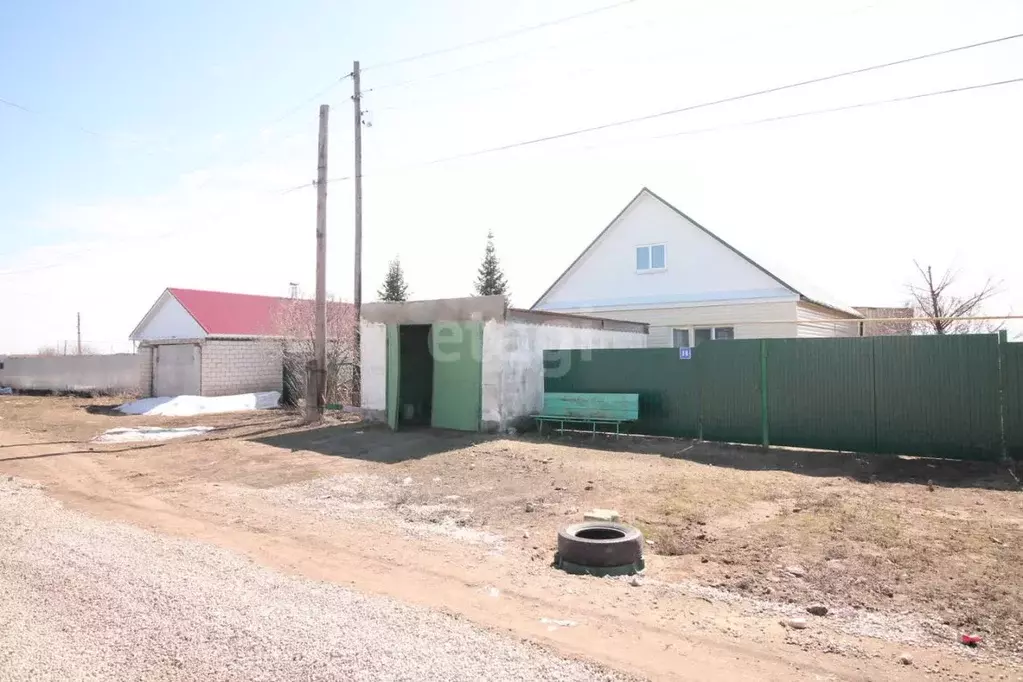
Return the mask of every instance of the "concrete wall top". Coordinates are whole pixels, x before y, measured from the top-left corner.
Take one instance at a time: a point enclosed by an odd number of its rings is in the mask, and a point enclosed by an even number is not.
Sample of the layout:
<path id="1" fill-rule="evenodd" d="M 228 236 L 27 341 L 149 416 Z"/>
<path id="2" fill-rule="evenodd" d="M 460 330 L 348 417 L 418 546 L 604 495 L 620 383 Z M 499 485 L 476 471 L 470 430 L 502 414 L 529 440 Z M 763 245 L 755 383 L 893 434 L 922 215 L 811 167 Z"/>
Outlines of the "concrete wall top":
<path id="1" fill-rule="evenodd" d="M 402 302 L 401 303 L 383 302 L 366 303 L 362 307 L 362 317 L 366 322 L 388 324 L 432 324 L 438 322 L 450 322 L 504 320 L 506 313 L 506 300 L 502 295 Z"/>
<path id="2" fill-rule="evenodd" d="M 519 309 L 508 309 L 507 320 L 511 322 L 518 322 L 530 324 L 547 325 L 585 329 L 601 329 L 645 334 L 648 333 L 648 325 L 644 323 L 565 313 Z"/>
<path id="3" fill-rule="evenodd" d="M 508 308 L 504 296 L 485 296 L 403 302 L 399 303 L 383 302 L 366 303 L 362 307 L 363 322 L 382 324 L 431 324 L 441 322 L 450 322 L 503 320 L 577 328 L 602 329 L 640 333 L 647 333 L 647 324 L 565 313 Z"/>

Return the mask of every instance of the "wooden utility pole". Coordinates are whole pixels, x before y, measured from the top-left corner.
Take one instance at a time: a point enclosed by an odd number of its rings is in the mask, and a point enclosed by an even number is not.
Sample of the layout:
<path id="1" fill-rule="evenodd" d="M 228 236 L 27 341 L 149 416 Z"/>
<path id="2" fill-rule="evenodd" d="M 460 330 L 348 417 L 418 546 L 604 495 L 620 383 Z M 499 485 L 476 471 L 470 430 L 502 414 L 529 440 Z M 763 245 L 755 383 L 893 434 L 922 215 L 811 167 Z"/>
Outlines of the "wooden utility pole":
<path id="1" fill-rule="evenodd" d="M 81 331 L 81 317 L 80 312 L 77 315 L 77 354 L 80 355 L 82 354 Z"/>
<path id="2" fill-rule="evenodd" d="M 317 163 L 316 259 L 315 341 L 315 384 L 316 392 L 315 405 L 316 417 L 322 416 L 325 408 L 326 396 L 326 251 L 326 217 L 329 105 L 322 104 L 319 110 L 319 135 Z"/>
<path id="3" fill-rule="evenodd" d="M 354 144 L 355 228 L 354 261 L 354 301 L 355 323 L 354 335 L 352 400 L 355 407 L 361 407 L 361 315 L 362 293 L 362 138 L 363 116 L 361 105 L 361 79 L 360 64 L 357 59 L 353 64 Z"/>

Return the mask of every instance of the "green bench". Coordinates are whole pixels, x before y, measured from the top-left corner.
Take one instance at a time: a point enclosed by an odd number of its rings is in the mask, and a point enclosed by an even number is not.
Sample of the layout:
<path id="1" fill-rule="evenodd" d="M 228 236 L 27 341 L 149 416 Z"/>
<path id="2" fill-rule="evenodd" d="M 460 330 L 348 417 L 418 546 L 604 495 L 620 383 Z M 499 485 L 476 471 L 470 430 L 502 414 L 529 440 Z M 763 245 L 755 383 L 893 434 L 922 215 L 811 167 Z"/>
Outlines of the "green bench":
<path id="1" fill-rule="evenodd" d="M 619 435 L 621 423 L 636 421 L 639 415 L 639 394 L 580 393 L 544 393 L 542 412 L 533 416 L 537 421 L 539 431 L 542 436 L 544 422 L 559 423 L 559 432 L 564 433 L 564 423 L 590 423 L 595 438 L 597 424 L 614 424 L 616 439 Z"/>

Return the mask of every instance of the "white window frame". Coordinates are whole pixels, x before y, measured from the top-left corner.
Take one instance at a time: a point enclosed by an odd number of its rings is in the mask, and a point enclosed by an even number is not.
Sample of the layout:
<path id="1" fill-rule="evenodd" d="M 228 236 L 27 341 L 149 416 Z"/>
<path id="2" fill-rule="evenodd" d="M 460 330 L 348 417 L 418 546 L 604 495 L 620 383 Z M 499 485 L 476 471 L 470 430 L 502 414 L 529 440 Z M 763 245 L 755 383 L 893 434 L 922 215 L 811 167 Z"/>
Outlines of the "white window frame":
<path id="1" fill-rule="evenodd" d="M 693 332 L 691 327 L 672 327 L 670 331 L 671 339 L 671 343 L 673 348 L 685 347 L 692 348 L 693 337 Z M 688 345 L 686 346 L 674 346 L 675 334 L 676 331 L 684 331 L 687 333 Z"/>
<path id="2" fill-rule="evenodd" d="M 651 274 L 663 272 L 667 270 L 667 249 L 666 244 L 662 242 L 657 243 L 641 244 L 634 246 L 633 262 L 637 261 L 637 251 L 642 248 L 648 249 L 649 258 L 648 262 L 652 263 L 652 247 L 659 246 L 663 247 L 664 251 L 664 266 L 658 268 L 650 267 L 646 269 L 635 268 L 637 274 Z"/>
<path id="3" fill-rule="evenodd" d="M 732 337 L 726 340 L 735 340 L 735 325 L 719 325 L 710 328 L 711 330 L 711 340 L 719 340 L 717 337 L 717 330 L 720 328 L 728 328 L 732 330 Z"/>
<path id="4" fill-rule="evenodd" d="M 731 340 L 735 339 L 736 328 L 734 324 L 719 324 L 712 326 L 675 326 L 671 327 L 671 343 L 674 348 L 674 331 L 688 331 L 689 347 L 694 349 L 695 345 L 695 334 L 697 329 L 703 330 L 708 328 L 711 333 L 711 341 L 717 340 L 717 328 L 731 328 L 733 332 Z"/>

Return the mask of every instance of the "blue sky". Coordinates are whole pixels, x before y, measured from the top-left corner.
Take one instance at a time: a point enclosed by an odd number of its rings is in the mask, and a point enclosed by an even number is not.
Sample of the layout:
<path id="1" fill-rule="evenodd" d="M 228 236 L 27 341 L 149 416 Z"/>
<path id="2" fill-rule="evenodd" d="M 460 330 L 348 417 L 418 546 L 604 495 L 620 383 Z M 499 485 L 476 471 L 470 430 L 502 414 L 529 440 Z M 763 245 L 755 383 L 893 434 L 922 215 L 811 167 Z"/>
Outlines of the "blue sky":
<path id="1" fill-rule="evenodd" d="M 1023 76 L 1023 40 L 663 119 L 445 164 L 419 165 L 427 161 L 1023 31 L 1023 4 L 1009 0 L 778 0 L 645 0 L 514 37 L 391 66 L 373 65 L 550 21 L 605 4 L 594 0 L 483 3 L 466 0 L 351 2 L 124 1 L 7 3 L 0 12 L 0 98 L 30 109 L 0 108 L 0 352 L 26 352 L 73 337 L 75 312 L 83 314 L 83 336 L 101 349 L 125 347 L 127 335 L 165 286 L 178 286 L 285 295 L 290 280 L 312 288 L 314 195 L 311 188 L 280 194 L 313 179 L 317 103 L 331 104 L 331 177 L 351 173 L 352 115 L 348 80 L 313 98 L 362 60 L 368 127 L 365 131 L 365 292 L 375 292 L 390 258 L 400 253 L 415 297 L 468 294 L 488 230 L 494 230 L 517 305 L 528 306 L 644 184 L 763 264 L 855 305 L 901 304 L 914 259 L 963 269 L 965 286 L 989 276 L 1005 281 L 993 312 L 1023 312 L 1019 267 L 1023 141 L 1023 84 L 749 127 L 740 124 L 760 118 Z M 343 298 L 351 293 L 352 187 L 340 180 L 329 187 L 329 288 Z"/>

